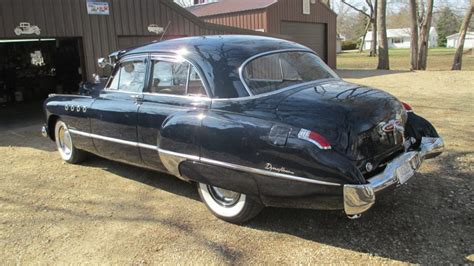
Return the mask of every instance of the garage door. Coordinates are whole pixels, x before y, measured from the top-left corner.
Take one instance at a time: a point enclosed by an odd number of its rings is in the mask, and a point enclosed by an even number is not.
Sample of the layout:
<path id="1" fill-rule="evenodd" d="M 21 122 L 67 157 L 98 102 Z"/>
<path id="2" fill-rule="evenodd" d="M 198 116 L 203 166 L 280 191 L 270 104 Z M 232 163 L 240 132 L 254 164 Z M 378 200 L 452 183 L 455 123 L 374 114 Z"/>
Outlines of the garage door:
<path id="1" fill-rule="evenodd" d="M 317 52 L 320 57 L 327 63 L 327 43 L 326 24 L 320 23 L 312 23 L 290 22 L 281 22 L 281 34 L 289 36 L 295 41 L 304 45 L 312 49 Z"/>

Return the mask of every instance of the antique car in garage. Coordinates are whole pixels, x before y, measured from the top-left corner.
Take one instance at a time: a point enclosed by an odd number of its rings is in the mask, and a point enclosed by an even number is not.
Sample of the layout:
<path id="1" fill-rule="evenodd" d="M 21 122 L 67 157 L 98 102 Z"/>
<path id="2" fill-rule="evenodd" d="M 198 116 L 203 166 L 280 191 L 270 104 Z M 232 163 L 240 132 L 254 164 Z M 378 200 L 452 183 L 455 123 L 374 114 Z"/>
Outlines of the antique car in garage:
<path id="1" fill-rule="evenodd" d="M 242 223 L 254 217 L 266 206 L 304 208 L 330 210 L 343 210 L 348 217 L 357 218 L 374 204 L 380 193 L 405 183 L 411 178 L 424 160 L 439 155 L 443 149 L 443 140 L 428 121 L 414 113 L 410 105 L 381 90 L 349 83 L 342 80 L 310 49 L 290 41 L 258 36 L 226 35 L 183 38 L 153 43 L 113 53 L 107 60 L 101 58 L 100 63 L 113 66 L 113 72 L 106 85 L 90 95 L 51 95 L 45 102 L 46 121 L 42 133 L 55 141 L 60 155 L 65 162 L 79 163 L 90 153 L 114 160 L 171 174 L 196 186 L 202 200 L 214 215 L 229 222 Z"/>

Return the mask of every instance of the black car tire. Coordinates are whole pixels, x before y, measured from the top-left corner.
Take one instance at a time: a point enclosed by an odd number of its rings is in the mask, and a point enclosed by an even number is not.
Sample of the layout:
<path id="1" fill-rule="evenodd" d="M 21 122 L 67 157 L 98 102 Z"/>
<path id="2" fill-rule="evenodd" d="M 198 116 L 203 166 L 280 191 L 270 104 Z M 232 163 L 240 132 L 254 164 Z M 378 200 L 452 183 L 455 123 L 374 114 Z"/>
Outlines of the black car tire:
<path id="1" fill-rule="evenodd" d="M 264 206 L 259 202 L 251 198 L 244 194 L 234 192 L 227 190 L 226 191 L 237 194 L 236 201 L 228 205 L 223 204 L 222 201 L 216 199 L 216 198 L 213 194 L 213 189 L 223 190 L 223 189 L 201 183 L 198 183 L 197 186 L 200 197 L 210 211 L 217 217 L 221 219 L 231 223 L 240 224 L 248 221 L 256 216 L 260 213 Z"/>
<path id="2" fill-rule="evenodd" d="M 73 141 L 68 129 L 67 125 L 62 121 L 58 119 L 55 125 L 55 129 L 54 133 L 56 145 L 61 157 L 64 161 L 68 163 L 75 164 L 79 163 L 85 160 L 87 154 L 83 151 L 78 149 L 74 146 Z"/>

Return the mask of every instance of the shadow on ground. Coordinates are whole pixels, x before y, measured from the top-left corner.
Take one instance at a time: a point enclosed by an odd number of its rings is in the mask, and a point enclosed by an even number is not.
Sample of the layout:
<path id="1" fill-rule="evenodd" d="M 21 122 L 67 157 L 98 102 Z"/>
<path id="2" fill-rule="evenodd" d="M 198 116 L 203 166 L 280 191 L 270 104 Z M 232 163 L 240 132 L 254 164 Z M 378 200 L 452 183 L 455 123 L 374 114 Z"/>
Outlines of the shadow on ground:
<path id="1" fill-rule="evenodd" d="M 442 262 L 463 263 L 468 262 L 466 258 L 474 248 L 470 235 L 474 232 L 472 224 L 474 203 L 469 198 L 472 180 L 469 174 L 453 171 L 456 167 L 457 159 L 468 154 L 451 153 L 435 160 L 443 160 L 442 169 L 416 175 L 408 185 L 379 197 L 376 205 L 359 220 L 350 220 L 340 211 L 326 211 L 274 208 L 267 208 L 252 221 L 242 226 L 264 231 L 284 233 L 320 243 L 336 247 L 412 263 L 423 263 Z M 194 200 L 199 200 L 195 187 L 172 176 L 154 172 L 95 157 L 82 165 L 100 168 L 125 178 Z M 451 172 L 451 178 L 445 177 L 444 172 Z M 137 177 L 136 172 L 142 173 Z"/>

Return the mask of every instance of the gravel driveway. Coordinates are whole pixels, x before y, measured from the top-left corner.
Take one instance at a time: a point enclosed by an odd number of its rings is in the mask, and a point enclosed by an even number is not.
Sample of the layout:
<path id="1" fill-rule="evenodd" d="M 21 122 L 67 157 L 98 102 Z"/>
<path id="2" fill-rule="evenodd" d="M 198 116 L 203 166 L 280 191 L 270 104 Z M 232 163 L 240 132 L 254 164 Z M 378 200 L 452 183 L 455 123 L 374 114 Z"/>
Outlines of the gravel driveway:
<path id="1" fill-rule="evenodd" d="M 376 205 L 359 220 L 348 220 L 341 211 L 322 211 L 266 208 L 254 221 L 242 226 L 234 225 L 217 219 L 199 202 L 196 190 L 193 186 L 170 176 L 94 157 L 81 165 L 63 164 L 55 150 L 54 143 L 40 136 L 41 114 L 39 105 L 28 105 L 21 109 L 2 108 L 0 112 L 0 254 L 2 264 L 25 263 L 131 263 L 135 264 L 166 263 L 220 264 L 329 263 L 379 263 L 394 262 L 423 263 L 474 263 L 474 108 L 474 72 L 417 72 L 341 71 L 342 75 L 350 81 L 382 88 L 413 105 L 415 111 L 433 122 L 445 140 L 448 149 L 443 155 L 424 164 L 418 174 L 405 186 L 380 198 Z"/>

